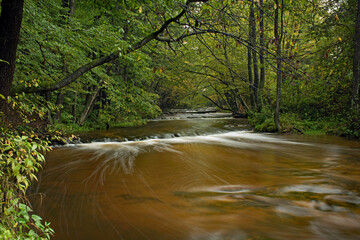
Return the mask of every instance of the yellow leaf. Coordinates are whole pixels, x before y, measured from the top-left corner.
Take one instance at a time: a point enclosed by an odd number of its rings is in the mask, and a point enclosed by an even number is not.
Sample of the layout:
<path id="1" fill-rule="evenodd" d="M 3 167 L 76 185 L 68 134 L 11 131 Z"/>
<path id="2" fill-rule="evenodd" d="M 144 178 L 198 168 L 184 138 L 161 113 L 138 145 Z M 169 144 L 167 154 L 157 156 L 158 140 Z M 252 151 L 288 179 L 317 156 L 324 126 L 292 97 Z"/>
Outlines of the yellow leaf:
<path id="1" fill-rule="evenodd" d="M 335 18 L 335 20 L 338 21 L 339 19 L 338 15 L 336 13 Z"/>
<path id="2" fill-rule="evenodd" d="M 342 42 L 342 38 L 340 37 L 338 38 L 340 42 Z"/>
<path id="3" fill-rule="evenodd" d="M 142 58 L 139 56 L 138 55 L 137 60 L 140 60 Z"/>
<path id="4" fill-rule="evenodd" d="M 140 7 L 138 11 L 140 12 L 138 13 L 142 13 L 142 7 Z"/>
<path id="5" fill-rule="evenodd" d="M 274 5 L 274 9 L 277 9 L 277 5 L 275 3 Z"/>
<path id="6" fill-rule="evenodd" d="M 294 46 L 294 44 L 290 39 L 290 42 L 291 46 Z"/>
<path id="7" fill-rule="evenodd" d="M 5 214 L 7 216 L 11 214 L 6 208 L 4 212 Z"/>

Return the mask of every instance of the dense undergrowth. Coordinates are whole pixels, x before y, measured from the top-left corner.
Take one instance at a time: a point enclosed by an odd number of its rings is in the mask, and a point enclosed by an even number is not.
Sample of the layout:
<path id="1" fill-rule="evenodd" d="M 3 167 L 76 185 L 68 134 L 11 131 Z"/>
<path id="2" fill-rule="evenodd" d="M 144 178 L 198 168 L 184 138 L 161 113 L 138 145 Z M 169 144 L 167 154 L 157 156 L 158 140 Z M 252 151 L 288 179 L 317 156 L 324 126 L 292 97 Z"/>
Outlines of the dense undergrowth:
<path id="1" fill-rule="evenodd" d="M 254 112 L 249 115 L 249 123 L 253 126 L 255 131 L 260 132 L 270 132 L 291 133 L 298 133 L 310 135 L 335 135 L 350 138 L 360 139 L 360 113 L 353 112 L 336 116 L 320 117 L 313 119 L 304 117 L 297 113 L 291 113 L 287 112 L 280 115 L 281 125 L 281 129 L 277 130 L 274 123 L 274 116 L 272 111 L 265 107 L 260 113 Z"/>
<path id="2" fill-rule="evenodd" d="M 114 123 L 112 122 L 109 124 L 97 122 L 91 122 L 87 121 L 84 125 L 80 125 L 75 123 L 55 123 L 50 127 L 56 132 L 60 133 L 64 136 L 66 136 L 66 141 L 69 141 L 76 140 L 76 136 L 74 136 L 78 133 L 89 131 L 97 130 L 101 129 L 102 130 L 110 128 L 123 127 L 129 127 L 138 126 L 146 124 L 147 121 L 144 119 L 131 119 L 133 120 L 128 119 L 127 121 Z M 60 141 L 64 139 L 65 138 L 61 138 Z"/>

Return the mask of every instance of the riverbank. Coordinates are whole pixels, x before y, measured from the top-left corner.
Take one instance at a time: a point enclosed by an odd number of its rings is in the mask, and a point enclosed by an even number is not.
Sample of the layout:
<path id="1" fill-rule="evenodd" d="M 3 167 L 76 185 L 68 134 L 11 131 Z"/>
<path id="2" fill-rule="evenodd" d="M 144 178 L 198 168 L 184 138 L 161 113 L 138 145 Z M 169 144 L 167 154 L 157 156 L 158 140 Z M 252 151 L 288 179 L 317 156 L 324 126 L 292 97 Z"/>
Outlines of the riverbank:
<path id="1" fill-rule="evenodd" d="M 248 119 L 249 124 L 255 132 L 276 132 L 284 134 L 325 135 L 332 135 L 355 139 L 360 139 L 360 121 L 355 117 L 338 117 L 311 119 L 305 119 L 293 113 L 282 113 L 280 116 L 280 122 L 281 130 L 276 130 L 272 112 L 266 110 L 259 113 L 251 113 L 241 118 Z M 68 143 L 75 143 L 80 140 L 77 135 L 91 131 L 104 130 L 115 128 L 137 127 L 145 125 L 150 121 L 165 120 L 188 119 L 194 119 L 201 118 L 205 119 L 218 118 L 236 118 L 230 113 L 220 112 L 215 108 L 200 108 L 198 109 L 172 109 L 164 110 L 163 114 L 155 119 L 140 120 L 124 122 L 123 123 L 110 126 L 92 126 L 88 124 L 81 126 L 74 124 L 54 124 L 53 127 L 59 135 L 61 131 L 61 137 L 59 140 L 55 139 L 53 143 L 62 145 Z"/>
<path id="2" fill-rule="evenodd" d="M 73 124 L 63 124 L 55 123 L 50 127 L 59 135 L 63 138 L 58 141 L 55 140 L 55 144 L 67 143 L 80 140 L 76 137 L 80 134 L 93 131 L 100 131 L 117 128 L 139 127 L 145 125 L 150 121 L 166 120 L 187 119 L 199 119 L 204 118 L 208 119 L 217 118 L 231 118 L 233 117 L 232 113 L 224 112 L 219 112 L 218 108 L 212 107 L 207 108 L 187 109 L 170 109 L 164 110 L 162 114 L 153 119 L 136 119 L 125 121 L 120 123 L 97 125 L 91 125 L 91 123 L 87 122 L 83 125 Z"/>
<path id="3" fill-rule="evenodd" d="M 280 123 L 281 129 L 279 130 L 276 129 L 273 118 L 273 114 L 269 111 L 263 111 L 260 113 L 253 113 L 249 115 L 249 123 L 254 127 L 254 131 L 259 132 L 269 132 L 292 133 L 310 135 L 332 135 L 355 139 L 360 139 L 360 115 L 354 115 L 350 114 L 346 116 L 338 116 L 326 117 L 314 119 L 307 119 L 300 116 L 294 113 L 282 113 L 280 116 Z"/>

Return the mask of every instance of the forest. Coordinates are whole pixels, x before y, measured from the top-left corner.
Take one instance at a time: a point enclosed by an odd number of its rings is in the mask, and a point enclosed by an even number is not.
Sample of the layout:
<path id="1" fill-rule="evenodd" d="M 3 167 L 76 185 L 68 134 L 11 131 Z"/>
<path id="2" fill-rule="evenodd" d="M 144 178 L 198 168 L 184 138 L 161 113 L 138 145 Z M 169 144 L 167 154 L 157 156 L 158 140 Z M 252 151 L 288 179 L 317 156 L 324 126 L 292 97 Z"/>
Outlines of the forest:
<path id="1" fill-rule="evenodd" d="M 44 160 L 44 153 L 51 149 L 51 144 L 77 132 L 87 130 L 140 125 L 172 108 L 183 108 L 216 107 L 223 112 L 231 112 L 234 117 L 247 117 L 256 131 L 309 134 L 329 134 L 352 138 L 360 138 L 359 88 L 360 42 L 360 0 L 165 0 L 1 0 L 0 33 L 0 120 L 0 239 L 50 239 L 53 230 L 39 216 L 32 214 L 26 200 L 26 191 Z"/>

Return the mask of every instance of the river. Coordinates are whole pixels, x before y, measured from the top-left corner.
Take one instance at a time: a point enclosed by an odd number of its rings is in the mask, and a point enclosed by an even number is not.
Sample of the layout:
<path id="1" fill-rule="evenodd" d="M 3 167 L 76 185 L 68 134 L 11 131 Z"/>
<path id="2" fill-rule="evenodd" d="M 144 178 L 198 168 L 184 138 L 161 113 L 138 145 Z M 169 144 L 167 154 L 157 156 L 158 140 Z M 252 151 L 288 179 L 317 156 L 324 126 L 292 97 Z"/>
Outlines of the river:
<path id="1" fill-rule="evenodd" d="M 56 233 L 55 240 L 79 240 L 120 239 L 131 240 L 146 239 L 203 240 L 238 239 L 327 239 L 360 239 L 360 142 L 337 137 L 323 137 L 253 133 L 243 119 L 220 118 L 216 119 L 185 119 L 152 121 L 142 127 L 123 128 L 89 132 L 80 136 L 85 143 L 54 148 L 46 157 L 46 164 L 39 174 L 39 182 L 33 186 L 30 199 L 36 212 L 49 222 Z"/>

